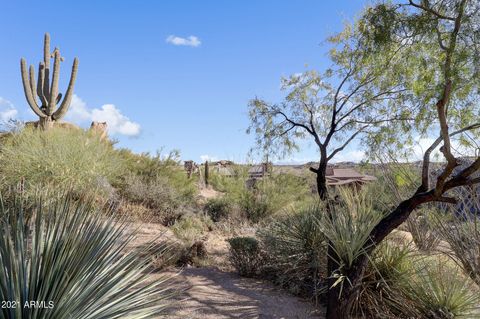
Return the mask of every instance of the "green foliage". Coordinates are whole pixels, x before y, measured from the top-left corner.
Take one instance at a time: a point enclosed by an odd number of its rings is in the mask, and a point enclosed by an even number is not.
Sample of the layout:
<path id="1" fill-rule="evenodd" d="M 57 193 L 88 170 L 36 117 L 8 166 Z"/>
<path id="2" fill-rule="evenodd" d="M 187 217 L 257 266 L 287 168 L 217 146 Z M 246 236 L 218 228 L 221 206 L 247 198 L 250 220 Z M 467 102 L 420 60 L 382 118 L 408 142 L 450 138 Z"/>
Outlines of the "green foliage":
<path id="1" fill-rule="evenodd" d="M 232 264 L 240 275 L 250 277 L 256 275 L 260 272 L 264 262 L 261 250 L 258 242 L 255 238 L 251 237 L 235 237 L 228 240 L 230 245 L 229 258 Z"/>
<path id="2" fill-rule="evenodd" d="M 224 200 L 229 203 L 238 207 L 252 221 L 257 222 L 282 210 L 291 206 L 310 200 L 312 194 L 306 178 L 287 173 L 274 173 L 270 176 L 265 177 L 256 181 L 253 186 L 248 187 L 248 167 L 238 166 L 234 168 L 235 173 L 233 177 L 222 176 L 218 174 L 211 174 L 211 183 L 214 189 L 224 193 Z"/>
<path id="3" fill-rule="evenodd" d="M 383 217 L 383 212 L 378 211 L 373 209 L 373 199 L 368 197 L 366 191 L 360 191 L 356 192 L 345 188 L 339 188 L 340 198 L 340 202 L 332 207 L 333 210 L 329 217 L 326 213 L 320 223 L 322 232 L 328 239 L 338 258 L 337 262 L 341 267 L 351 267 L 354 261 L 361 255 L 365 254 L 364 247 L 369 241 L 371 231 Z"/>
<path id="4" fill-rule="evenodd" d="M 479 316 L 479 293 L 478 289 L 469 278 L 460 273 L 458 269 L 452 267 L 440 260 L 435 260 L 429 259 L 428 262 L 415 264 L 416 270 L 415 274 L 409 278 L 409 281 L 404 283 L 403 291 L 408 298 L 414 302 L 415 309 L 425 318 L 434 319 L 463 318 L 475 318 Z"/>
<path id="5" fill-rule="evenodd" d="M 192 200 L 196 194 L 196 180 L 192 178 L 188 178 L 180 163 L 179 155 L 178 151 L 172 151 L 166 156 L 162 156 L 159 151 L 154 157 L 147 153 L 135 154 L 128 150 L 124 149 L 119 151 L 121 157 L 125 160 L 128 171 L 132 172 L 135 175 L 139 176 L 147 183 L 154 183 L 159 177 L 167 180 L 171 187 L 177 191 L 179 196 L 185 201 Z"/>
<path id="6" fill-rule="evenodd" d="M 25 210 L 23 203 L 18 199 L 10 206 L 0 205 L 0 301 L 20 301 L 17 308 L 0 308 L 0 318 L 76 318 L 80 319 L 97 318 L 143 318 L 156 315 L 168 304 L 168 285 L 164 276 L 152 283 L 147 282 L 150 263 L 141 250 L 123 251 L 136 234 L 127 232 L 126 225 L 113 214 L 106 216 L 101 212 L 93 209 L 90 201 L 73 202 L 71 195 L 63 196 L 61 201 L 55 203 L 37 199 L 34 214 Z M 53 308 L 33 310 L 23 305 L 30 301 L 44 301 L 47 305 L 52 302 Z M 25 215 L 34 215 L 30 222 L 26 222 Z"/>
<path id="7" fill-rule="evenodd" d="M 101 140 L 96 136 L 80 130 L 55 127 L 47 131 L 38 130 L 27 127 L 5 140 L 0 149 L 0 186 L 3 190 L 24 180 L 27 194 L 32 195 L 39 189 L 51 186 L 57 189 L 71 189 L 78 192 L 100 191 L 106 193 L 111 191 L 109 185 L 117 182 L 125 167 L 123 162 L 110 143 Z"/>
<path id="8" fill-rule="evenodd" d="M 285 214 L 277 217 L 264 227 L 258 230 L 258 236 L 267 255 L 269 263 L 267 265 L 269 275 L 273 277 L 274 281 L 284 287 L 297 294 L 302 294 L 315 297 L 321 292 L 319 288 L 323 280 L 326 276 L 326 256 L 327 245 L 326 238 L 323 236 L 319 222 L 324 211 L 320 206 L 309 206 L 296 210 L 292 210 Z"/>
<path id="9" fill-rule="evenodd" d="M 230 213 L 233 208 L 231 203 L 227 198 L 223 197 L 218 197 L 220 198 L 215 198 L 209 199 L 205 205 L 205 209 L 204 207 L 206 213 L 214 222 L 218 222 L 228 217 Z"/>
<path id="10" fill-rule="evenodd" d="M 185 243 L 190 246 L 203 237 L 206 233 L 212 229 L 213 223 L 209 217 L 205 215 L 188 214 L 181 217 L 171 228 L 171 229 L 177 237 Z"/>
<path id="11" fill-rule="evenodd" d="M 441 212 L 433 207 L 424 207 L 421 209 L 417 210 L 411 214 L 406 223 L 406 229 L 410 232 L 415 243 L 418 249 L 422 251 L 429 252 L 433 251 L 439 244 L 441 239 L 437 231 L 434 226 L 433 219 Z"/>
<path id="12" fill-rule="evenodd" d="M 480 217 L 472 214 L 469 208 L 473 207 L 477 212 L 480 211 L 480 203 L 477 196 L 475 195 L 469 198 L 463 198 L 462 209 L 458 212 L 456 207 L 448 211 L 449 215 L 445 216 L 437 215 L 433 223 L 442 239 L 448 243 L 451 249 L 450 257 L 463 269 L 464 273 L 468 276 L 480 287 Z"/>
<path id="13" fill-rule="evenodd" d="M 369 264 L 363 279 L 359 297 L 356 301 L 353 310 L 357 317 L 366 318 L 415 318 L 419 315 L 415 310 L 411 301 L 402 294 L 401 286 L 409 280 L 410 276 L 414 273 L 413 264 L 419 259 L 410 245 L 401 244 L 388 240 L 379 245 L 373 253 L 369 260 Z"/>
<path id="14" fill-rule="evenodd" d="M 156 156 L 151 156 L 147 153 L 141 154 L 135 154 L 127 150 L 120 150 L 119 153 L 126 164 L 129 173 L 123 175 L 122 178 L 116 185 L 121 195 L 126 199 L 134 203 L 144 205 L 153 211 L 154 217 L 159 220 L 165 225 L 171 225 L 191 206 L 195 206 L 195 198 L 197 190 L 194 178 L 189 179 L 180 165 L 177 152 L 172 152 L 166 157 L 162 158 L 161 154 L 157 152 Z"/>

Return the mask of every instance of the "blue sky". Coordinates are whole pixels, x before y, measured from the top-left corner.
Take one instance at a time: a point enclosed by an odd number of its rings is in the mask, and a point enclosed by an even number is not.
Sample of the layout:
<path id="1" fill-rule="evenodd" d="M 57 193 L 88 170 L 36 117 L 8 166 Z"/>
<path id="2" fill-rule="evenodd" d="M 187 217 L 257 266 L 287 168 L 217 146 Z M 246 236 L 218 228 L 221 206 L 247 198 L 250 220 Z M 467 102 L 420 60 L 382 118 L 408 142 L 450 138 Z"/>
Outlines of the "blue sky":
<path id="1" fill-rule="evenodd" d="M 280 101 L 282 96 L 279 89 L 281 77 L 309 69 L 321 69 L 327 66 L 326 46 L 322 44 L 326 37 L 341 30 L 345 20 L 350 20 L 365 6 L 366 1 L 354 0 L 318 1 L 153 1 L 28 1 L 3 1 L 0 12 L 0 112 L 25 120 L 34 119 L 24 98 L 19 68 L 19 59 L 24 56 L 28 62 L 37 66 L 42 56 L 43 33 L 50 32 L 53 46 L 58 46 L 66 61 L 62 63 L 60 91 L 65 92 L 73 57 L 77 56 L 80 61 L 74 100 L 68 119 L 86 127 L 92 119 L 111 121 L 111 135 L 119 141 L 119 146 L 129 148 L 137 152 L 179 149 L 183 159 L 192 159 L 198 162 L 206 155 L 212 158 L 244 161 L 248 151 L 253 144 L 253 137 L 244 133 L 248 126 L 247 107 L 249 99 L 258 96 L 271 101 Z M 315 148 L 307 142 L 300 153 L 293 155 L 284 161 L 307 161 L 317 158 Z M 343 160 L 358 159 L 360 153 L 355 144 L 338 159 Z"/>

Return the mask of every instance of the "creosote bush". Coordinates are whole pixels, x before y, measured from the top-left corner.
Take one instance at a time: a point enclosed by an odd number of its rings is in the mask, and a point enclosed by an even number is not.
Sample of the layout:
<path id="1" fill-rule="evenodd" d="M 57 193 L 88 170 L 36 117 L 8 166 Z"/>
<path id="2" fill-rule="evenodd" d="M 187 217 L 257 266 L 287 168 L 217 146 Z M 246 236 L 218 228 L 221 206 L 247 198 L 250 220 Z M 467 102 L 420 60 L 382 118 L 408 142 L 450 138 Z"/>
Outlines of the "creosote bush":
<path id="1" fill-rule="evenodd" d="M 251 237 L 235 237 L 228 240 L 230 247 L 229 257 L 230 261 L 240 275 L 248 277 L 252 277 L 258 275 L 262 270 L 264 259 L 259 243 L 255 238 Z"/>
<path id="2" fill-rule="evenodd" d="M 69 194 L 63 194 L 62 199 L 58 201 L 50 201 L 37 197 L 33 212 L 26 211 L 21 198 L 8 205 L 0 205 L 0 300 L 20 302 L 21 306 L 0 309 L 0 317 L 8 319 L 53 318 L 91 319 L 98 318 L 144 318 L 157 315 L 169 304 L 168 299 L 172 294 L 167 281 L 168 277 L 163 276 L 152 283 L 148 282 L 150 259 L 145 253 L 149 248 L 127 251 L 123 250 L 135 236 L 135 232 L 130 232 L 124 222 L 120 221 L 114 213 L 107 215 L 93 208 L 91 200 L 85 199 L 77 201 Z M 52 306 L 48 308 L 40 308 L 34 311 L 24 306 L 25 302 L 32 301 L 44 301 Z M 26 215 L 34 216 L 28 223 L 25 219 Z"/>
<path id="3" fill-rule="evenodd" d="M 233 208 L 231 203 L 228 198 L 222 197 L 217 198 L 213 198 L 209 199 L 205 205 L 204 209 L 206 213 L 214 222 L 218 222 L 227 218 L 230 214 Z"/>

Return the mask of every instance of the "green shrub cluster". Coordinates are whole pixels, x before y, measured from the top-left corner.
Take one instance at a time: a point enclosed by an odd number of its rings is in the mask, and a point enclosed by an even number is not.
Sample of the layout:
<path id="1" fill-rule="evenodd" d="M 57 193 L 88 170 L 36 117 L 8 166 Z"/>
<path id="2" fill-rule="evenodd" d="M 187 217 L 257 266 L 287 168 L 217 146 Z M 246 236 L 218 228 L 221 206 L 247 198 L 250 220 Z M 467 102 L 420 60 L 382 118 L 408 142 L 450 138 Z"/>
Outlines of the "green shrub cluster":
<path id="1" fill-rule="evenodd" d="M 206 213 L 214 222 L 218 222 L 225 219 L 229 216 L 231 211 L 233 207 L 232 203 L 225 197 L 220 197 L 218 198 L 213 198 L 208 200 L 204 208 Z"/>
<path id="2" fill-rule="evenodd" d="M 241 210 L 251 221 L 258 222 L 287 208 L 310 200 L 314 196 L 305 178 L 286 173 L 275 173 L 270 176 L 265 177 L 254 182 L 252 186 L 248 186 L 248 167 L 239 166 L 234 168 L 234 176 L 228 177 L 217 174 L 211 174 L 211 184 L 216 190 L 224 193 L 224 201 L 229 203 L 232 207 L 234 206 Z"/>
<path id="3" fill-rule="evenodd" d="M 240 275 L 248 277 L 252 277 L 259 274 L 261 272 L 264 265 L 264 257 L 261 250 L 259 243 L 255 238 L 251 237 L 235 237 L 228 240 L 230 247 L 229 259 L 232 264 Z"/>
<path id="4" fill-rule="evenodd" d="M 20 182 L 24 182 L 24 190 L 29 196 L 41 189 L 50 187 L 57 190 L 70 189 L 78 193 L 91 192 L 99 192 L 107 195 L 113 191 L 110 185 L 118 182 L 122 173 L 125 169 L 124 162 L 109 142 L 103 141 L 97 136 L 81 130 L 61 128 L 56 128 L 46 131 L 41 131 L 27 127 L 4 139 L 0 149 L 0 188 L 4 191 Z"/>
<path id="5" fill-rule="evenodd" d="M 178 152 L 171 152 L 167 157 L 163 157 L 158 152 L 154 157 L 147 153 L 139 154 L 135 154 L 128 150 L 123 149 L 118 152 L 125 163 L 128 173 L 124 174 L 116 186 L 123 198 L 131 202 L 143 205 L 151 209 L 155 217 L 161 221 L 164 225 L 171 225 L 191 207 L 195 205 L 195 198 L 197 191 L 194 178 L 188 178 L 180 164 Z"/>

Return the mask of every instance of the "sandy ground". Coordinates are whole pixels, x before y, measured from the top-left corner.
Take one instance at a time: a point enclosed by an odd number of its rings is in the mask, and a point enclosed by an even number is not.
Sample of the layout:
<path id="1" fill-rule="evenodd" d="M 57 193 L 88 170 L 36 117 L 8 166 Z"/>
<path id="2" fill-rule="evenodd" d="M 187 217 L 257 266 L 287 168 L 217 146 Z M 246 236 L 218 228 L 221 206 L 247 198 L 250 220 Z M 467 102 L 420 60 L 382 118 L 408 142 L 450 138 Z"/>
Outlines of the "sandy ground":
<path id="1" fill-rule="evenodd" d="M 237 318 L 252 319 L 256 318 L 271 319 L 290 319 L 323 318 L 322 314 L 312 304 L 278 289 L 267 282 L 241 277 L 233 273 L 223 272 L 214 268 L 186 268 L 172 280 L 177 288 L 183 292 L 179 294 L 173 307 L 167 311 L 167 315 L 158 318 L 173 319 L 208 319 L 212 318 L 224 319 Z"/>
<path id="2" fill-rule="evenodd" d="M 255 318 L 274 319 L 290 319 L 323 318 L 319 307 L 316 307 L 311 303 L 296 297 L 274 286 L 270 282 L 241 277 L 233 272 L 224 270 L 232 269 L 226 265 L 226 257 L 228 250 L 228 246 L 222 234 L 208 233 L 206 247 L 212 263 L 221 267 L 196 268 L 192 267 L 153 274 L 148 279 L 153 281 L 166 274 L 173 277 L 170 283 L 172 288 L 178 291 L 173 307 L 168 310 L 166 315 L 158 318 L 173 319 L 214 319 L 240 318 L 251 319 Z M 166 228 L 158 224 L 152 223 L 132 223 L 131 227 L 139 229 L 138 237 L 131 244 L 129 248 L 141 246 L 152 240 L 157 239 L 159 234 L 163 234 L 163 238 L 173 239 L 174 235 Z"/>

